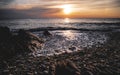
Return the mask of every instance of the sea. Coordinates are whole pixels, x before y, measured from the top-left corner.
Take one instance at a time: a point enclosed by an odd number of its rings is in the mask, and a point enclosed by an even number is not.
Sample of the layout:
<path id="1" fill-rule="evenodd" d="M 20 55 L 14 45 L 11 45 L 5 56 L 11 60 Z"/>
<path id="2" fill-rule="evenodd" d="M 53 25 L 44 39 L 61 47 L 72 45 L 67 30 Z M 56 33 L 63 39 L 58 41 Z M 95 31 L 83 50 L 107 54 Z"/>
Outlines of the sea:
<path id="1" fill-rule="evenodd" d="M 23 29 L 27 30 L 40 37 L 41 38 L 45 39 L 45 42 L 42 48 L 43 49 L 38 49 L 37 52 L 33 53 L 34 56 L 44 56 L 48 55 L 48 56 L 61 54 L 66 52 L 67 53 L 75 52 L 80 50 L 84 50 L 84 48 L 100 47 L 100 46 L 105 44 L 108 41 L 109 37 L 107 34 L 109 32 L 120 32 L 120 19 L 72 19 L 68 18 L 58 19 L 52 19 L 48 18 L 50 19 L 14 19 L 4 20 L 0 20 L 0 26 L 4 26 L 9 27 L 12 32 L 15 32 L 19 30 L 19 29 Z M 46 29 L 47 30 L 52 34 L 52 37 L 47 37 L 43 35 L 43 33 Z"/>

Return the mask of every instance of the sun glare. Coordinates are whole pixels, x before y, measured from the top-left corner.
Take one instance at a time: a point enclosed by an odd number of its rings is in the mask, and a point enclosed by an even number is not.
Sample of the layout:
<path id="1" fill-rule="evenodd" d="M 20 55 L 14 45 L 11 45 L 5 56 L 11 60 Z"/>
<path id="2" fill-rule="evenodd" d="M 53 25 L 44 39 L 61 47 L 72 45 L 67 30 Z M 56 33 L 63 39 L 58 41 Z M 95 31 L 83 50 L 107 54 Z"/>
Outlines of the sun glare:
<path id="1" fill-rule="evenodd" d="M 65 4 L 67 5 L 64 5 L 62 6 L 64 14 L 68 14 L 67 15 L 71 13 L 72 12 L 71 5 Z"/>
<path id="2" fill-rule="evenodd" d="M 64 21 L 65 23 L 69 23 L 70 22 L 69 18 L 65 18 Z"/>

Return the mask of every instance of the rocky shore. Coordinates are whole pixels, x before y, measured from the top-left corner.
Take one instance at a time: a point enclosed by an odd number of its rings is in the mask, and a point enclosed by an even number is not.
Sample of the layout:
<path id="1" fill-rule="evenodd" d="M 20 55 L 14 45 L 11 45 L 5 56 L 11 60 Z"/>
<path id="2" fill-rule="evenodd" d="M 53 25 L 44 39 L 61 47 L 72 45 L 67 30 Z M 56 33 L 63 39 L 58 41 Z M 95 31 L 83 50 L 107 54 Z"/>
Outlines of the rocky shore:
<path id="1" fill-rule="evenodd" d="M 3 60 L 13 56 L 19 54 L 27 52 L 36 52 L 36 50 L 41 48 L 44 42 L 45 41 L 41 38 L 27 31 L 23 30 L 19 30 L 17 33 L 17 34 L 12 33 L 9 28 L 5 27 L 0 27 L 0 36 L 1 34 L 0 39 L 0 60 Z"/>
<path id="2" fill-rule="evenodd" d="M 0 43 L 0 53 L 1 58 L 2 61 L 0 63 L 0 75 L 120 75 L 120 38 L 120 33 L 118 32 L 108 32 L 108 36 L 110 37 L 106 43 L 100 47 L 85 48 L 82 50 L 76 52 L 70 53 L 66 53 L 59 55 L 49 56 L 45 56 L 35 57 L 29 52 L 33 52 L 37 49 L 35 48 L 41 47 L 44 42 L 43 39 L 32 34 L 23 30 L 20 30 L 13 38 L 13 34 L 11 34 L 8 28 L 5 28 L 6 30 L 4 34 L 7 34 L 4 36 L 4 35 L 1 37 L 0 35 L 0 39 L 2 39 Z M 8 58 L 10 55 L 11 54 L 16 54 L 16 53 L 18 54 L 9 59 L 5 60 L 2 60 L 2 58 L 5 58 L 6 55 Z M 3 41 L 3 39 L 7 39 L 5 38 L 2 37 L 8 37 L 6 38 L 9 40 Z M 8 43 L 12 43 L 14 44 L 9 45 L 9 47 L 5 45 L 8 45 Z M 10 54 L 8 50 L 13 51 L 13 53 L 11 53 Z M 3 33 L 0 27 L 0 34 Z M 43 34 L 47 35 L 49 33 L 47 32 Z M 12 39 L 16 42 L 15 44 L 11 39 Z M 14 46 L 17 42 L 18 46 Z M 19 55 L 18 51 L 22 52 Z M 7 47 L 3 48 L 3 45 Z M 19 45 L 19 44 L 23 46 L 21 47 Z M 26 48 L 24 50 L 21 48 Z M 16 39 L 13 39 L 14 37 Z M 6 50 L 5 51 L 5 52 L 2 51 Z M 9 34 L 9 38 L 8 36 Z M 19 41 L 17 40 L 19 39 Z M 6 41 L 7 43 L 5 43 Z M 21 51 L 22 49 L 23 51 Z M 6 52 L 8 51 L 8 53 Z M 5 56 L 3 57 L 1 56 Z M 19 38 L 18 37 L 19 35 Z M 24 40 L 26 41 L 23 41 Z"/>

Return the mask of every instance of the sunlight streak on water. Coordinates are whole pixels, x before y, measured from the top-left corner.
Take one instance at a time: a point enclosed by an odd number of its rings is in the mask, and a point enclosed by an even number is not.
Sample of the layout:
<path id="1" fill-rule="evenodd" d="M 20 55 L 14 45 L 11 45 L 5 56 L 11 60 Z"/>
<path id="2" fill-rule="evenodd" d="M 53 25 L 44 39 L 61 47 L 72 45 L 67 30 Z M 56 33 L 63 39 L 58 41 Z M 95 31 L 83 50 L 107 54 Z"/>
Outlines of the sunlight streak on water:
<path id="1" fill-rule="evenodd" d="M 38 56 L 46 56 L 46 55 L 50 56 L 55 54 L 56 55 L 61 54 L 66 52 L 69 53 L 81 50 L 83 50 L 83 48 L 90 48 L 94 46 L 95 47 L 99 47 L 106 42 L 108 38 L 106 34 L 105 33 L 93 32 L 81 32 L 69 30 L 64 30 L 66 31 L 51 31 L 51 32 L 53 36 L 51 37 L 43 37 L 47 40 L 46 41 L 43 48 L 41 49 L 43 50 L 38 50 L 37 55 Z M 42 33 L 38 33 L 36 34 L 40 34 Z M 41 36 L 43 35 L 38 35 Z"/>
<path id="2" fill-rule="evenodd" d="M 65 36 L 67 40 L 72 40 L 76 37 L 75 36 L 72 32 L 73 31 L 67 30 L 69 31 L 64 31 L 62 32 L 63 36 Z"/>
<path id="3" fill-rule="evenodd" d="M 65 18 L 64 21 L 66 23 L 70 23 L 70 19 L 69 18 Z"/>
<path id="4" fill-rule="evenodd" d="M 110 28 L 108 27 L 113 28 L 115 28 L 120 26 L 119 24 L 120 22 L 120 19 L 75 19 L 65 18 L 63 19 L 22 19 L 6 20 L 1 20 L 0 22 L 0 26 L 6 26 L 12 29 L 31 29 L 44 27 L 48 28 L 46 27 L 54 27 L 52 28 L 57 27 L 55 28 L 59 27 L 68 28 L 70 27 L 71 28 L 75 28 L 90 29 L 99 29 L 104 28 L 102 29 L 106 28 Z M 118 23 L 118 24 L 112 24 L 114 23 Z M 105 23 L 109 23 L 110 24 L 105 24 Z"/>

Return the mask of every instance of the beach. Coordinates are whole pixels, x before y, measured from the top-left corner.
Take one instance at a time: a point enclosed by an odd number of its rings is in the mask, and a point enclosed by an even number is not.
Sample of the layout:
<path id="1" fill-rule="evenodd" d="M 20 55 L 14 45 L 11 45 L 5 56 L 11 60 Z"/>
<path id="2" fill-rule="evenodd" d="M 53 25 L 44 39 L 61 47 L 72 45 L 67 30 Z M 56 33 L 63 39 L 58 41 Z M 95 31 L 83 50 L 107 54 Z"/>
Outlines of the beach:
<path id="1" fill-rule="evenodd" d="M 114 33 L 108 33 L 111 38 L 104 44 L 106 45 L 101 45 L 101 47 L 94 47 L 94 46 L 88 49 L 89 48 L 84 48 L 83 50 L 75 51 L 77 52 L 68 53 L 64 53 L 59 55 L 47 56 L 40 56 L 34 57 L 33 55 L 29 54 L 26 53 L 26 54 L 19 55 L 8 60 L 3 63 L 4 65 L 1 64 L 0 73 L 2 74 L 9 75 L 7 74 L 20 75 L 32 75 L 30 74 L 37 75 L 49 75 L 49 69 L 51 64 L 53 64 L 55 67 L 56 62 L 65 60 L 69 60 L 76 64 L 80 71 L 81 75 L 85 75 L 87 73 L 89 75 L 93 74 L 94 75 L 119 75 L 120 73 L 120 64 L 119 60 L 120 54 L 119 56 L 120 50 L 119 46 L 120 44 L 120 39 L 119 41 L 120 35 L 119 37 L 120 33 L 116 32 L 112 32 Z"/>
<path id="2" fill-rule="evenodd" d="M 64 75 L 68 74 L 77 75 L 119 75 L 120 73 L 120 45 L 120 39 L 119 22 L 115 23 L 108 23 L 106 22 L 111 22 L 111 20 L 109 21 L 104 21 L 107 23 L 103 23 L 103 21 L 99 23 L 79 23 L 75 21 L 73 22 L 75 23 L 65 23 L 63 24 L 67 26 L 60 26 L 64 23 L 54 23 L 47 23 L 52 25 L 48 27 L 37 27 L 40 26 L 41 25 L 37 25 L 34 29 L 26 24 L 25 27 L 18 25 L 13 21 L 9 21 L 9 24 L 16 24 L 12 26 L 8 25 L 13 36 L 12 38 L 20 39 L 19 37 L 23 38 L 21 41 L 30 42 L 34 45 L 33 41 L 37 45 L 39 40 L 40 41 L 39 48 L 32 50 L 31 45 L 32 44 L 26 43 L 31 46 L 30 47 L 30 52 L 26 50 L 22 50 L 21 52 L 22 47 L 20 48 L 21 53 L 19 53 L 8 59 L 0 62 L 0 74 L 3 75 Z M 22 43 L 25 43 L 23 42 L 18 41 L 16 42 L 15 40 L 15 44 L 17 43 L 19 48 L 20 47 L 18 42 Z M 20 32 L 19 29 L 24 29 L 25 31 Z M 26 38 L 30 38 L 30 40 L 25 41 Z M 40 23 L 44 26 L 46 23 Z M 54 25 L 59 25 L 55 28 Z M 26 36 L 25 37 L 26 33 L 29 36 Z M 20 49 L 18 48 L 14 48 L 18 50 Z M 69 25 L 72 27 L 67 27 Z M 0 23 L 4 23 L 2 22 L 4 21 L 0 22 Z M 19 21 L 22 23 L 24 22 Z M 22 46 L 24 47 L 26 47 L 27 46 Z M 25 33 L 24 35 L 22 34 Z"/>

